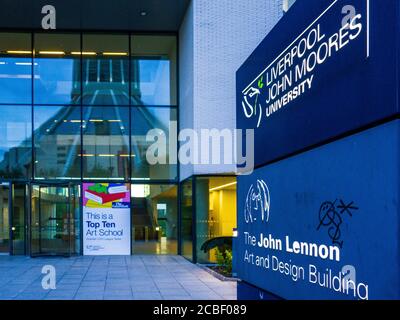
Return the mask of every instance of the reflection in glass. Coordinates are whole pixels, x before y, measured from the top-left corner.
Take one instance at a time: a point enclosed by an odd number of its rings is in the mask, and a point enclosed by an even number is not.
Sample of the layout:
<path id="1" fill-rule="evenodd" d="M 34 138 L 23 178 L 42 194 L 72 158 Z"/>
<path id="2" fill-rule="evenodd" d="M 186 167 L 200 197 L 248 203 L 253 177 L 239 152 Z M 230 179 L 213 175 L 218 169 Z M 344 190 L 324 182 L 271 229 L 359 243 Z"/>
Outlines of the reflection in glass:
<path id="1" fill-rule="evenodd" d="M 171 127 L 174 133 L 170 133 L 171 121 L 176 121 L 176 109 L 148 107 L 138 107 L 132 108 L 131 117 L 131 129 L 132 157 L 132 179 L 168 179 L 172 180 L 177 178 L 177 165 L 169 162 L 176 162 L 176 147 L 169 144 L 170 134 L 176 137 L 176 122 L 174 127 Z M 152 132 L 158 136 L 153 140 L 147 141 L 146 136 L 151 130 L 157 129 L 157 132 Z M 146 157 L 148 150 L 160 163 L 150 163 Z M 170 147 L 173 147 L 174 156 L 172 160 L 170 156 Z M 153 145 L 156 146 L 153 150 L 148 148 Z"/>
<path id="2" fill-rule="evenodd" d="M 83 85 L 83 103 L 89 105 L 129 105 L 129 39 L 127 35 L 111 35 L 89 34 L 83 34 L 83 49 L 82 53 L 83 63 L 83 75 L 82 79 Z"/>
<path id="3" fill-rule="evenodd" d="M 0 33 L 0 103 L 21 104 L 30 104 L 32 101 L 32 84 L 31 86 L 32 72 L 31 70 L 32 66 L 31 35 L 26 33 Z"/>
<path id="4" fill-rule="evenodd" d="M 219 237 L 232 237 L 233 233 L 233 228 L 236 228 L 236 177 L 197 177 L 196 182 L 196 240 L 197 246 L 196 250 L 197 256 L 197 262 L 202 263 L 216 263 L 216 249 L 212 249 L 205 253 L 200 247 L 208 240 Z"/>
<path id="5" fill-rule="evenodd" d="M 34 140 L 35 178 L 80 178 L 80 126 L 81 124 L 80 107 L 72 106 L 61 107 L 53 106 L 34 106 Z"/>
<path id="6" fill-rule="evenodd" d="M 31 134 L 31 106 L 9 106 L 1 105 L 0 110 L 0 178 L 29 178 L 31 173 Z"/>
<path id="7" fill-rule="evenodd" d="M 35 34 L 34 45 L 35 43 L 34 70 L 34 103 L 39 104 L 74 104 L 79 103 L 81 86 L 80 83 L 80 38 L 79 34 Z"/>
<path id="8" fill-rule="evenodd" d="M 181 241 L 181 252 L 184 257 L 192 261 L 193 259 L 193 201 L 192 194 L 193 196 L 192 185 L 192 179 L 188 179 L 182 183 L 181 188 Z"/>
<path id="9" fill-rule="evenodd" d="M 131 185 L 132 223 L 132 250 L 134 254 L 177 254 L 177 187 L 170 185 Z"/>
<path id="10" fill-rule="evenodd" d="M 80 235 L 75 232 L 80 229 L 79 221 L 79 197 L 78 186 L 62 186 L 32 185 L 31 202 L 32 213 L 31 214 L 31 253 L 33 256 L 44 255 L 64 255 L 68 256 L 74 254 L 79 253 L 80 250 L 78 238 Z"/>
<path id="11" fill-rule="evenodd" d="M 176 105 L 176 38 L 173 36 L 132 36 L 131 41 L 131 86 L 132 104 L 141 105 Z"/>
<path id="12" fill-rule="evenodd" d="M 0 186 L 0 253 L 9 253 L 10 249 L 10 231 L 9 210 L 9 188 L 10 188 L 8 183 L 2 183 Z"/>
<path id="13" fill-rule="evenodd" d="M 26 208 L 26 204 L 27 184 L 13 184 L 12 203 L 13 208 L 12 213 L 12 255 L 23 255 L 26 253 L 25 246 L 26 248 L 25 235 L 25 226 Z"/>
<path id="14" fill-rule="evenodd" d="M 83 107 L 83 146 L 82 157 L 84 178 L 121 179 L 129 179 L 129 108 L 123 107 L 88 107 Z"/>

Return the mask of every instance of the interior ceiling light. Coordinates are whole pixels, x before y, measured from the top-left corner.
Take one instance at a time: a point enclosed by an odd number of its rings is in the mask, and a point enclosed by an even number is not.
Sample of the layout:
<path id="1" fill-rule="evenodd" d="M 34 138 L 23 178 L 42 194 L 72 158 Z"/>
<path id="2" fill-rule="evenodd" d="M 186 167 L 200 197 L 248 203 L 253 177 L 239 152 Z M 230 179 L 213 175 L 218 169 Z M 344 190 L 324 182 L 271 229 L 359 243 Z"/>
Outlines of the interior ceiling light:
<path id="1" fill-rule="evenodd" d="M 16 62 L 15 65 L 26 66 L 30 66 L 33 64 L 30 62 Z M 36 63 L 34 63 L 34 65 L 39 65 Z"/>
<path id="2" fill-rule="evenodd" d="M 209 189 L 210 192 L 213 191 L 219 190 L 227 187 L 232 186 L 237 184 L 237 182 L 233 182 L 231 183 L 225 184 L 220 186 Z"/>
<path id="3" fill-rule="evenodd" d="M 144 11 L 144 10 L 140 12 L 140 15 L 144 17 L 145 16 L 147 16 L 147 11 Z"/>
<path id="4" fill-rule="evenodd" d="M 39 54 L 48 55 L 65 55 L 65 52 L 61 51 L 39 51 Z"/>
<path id="5" fill-rule="evenodd" d="M 96 55 L 96 52 L 71 52 L 71 55 Z"/>
<path id="6" fill-rule="evenodd" d="M 125 52 L 103 52 L 102 54 L 106 56 L 124 56 L 129 55 Z"/>
<path id="7" fill-rule="evenodd" d="M 93 157 L 96 155 L 92 154 L 79 154 L 79 156 L 88 157 Z"/>
<path id="8" fill-rule="evenodd" d="M 7 53 L 12 54 L 31 54 L 32 52 L 33 51 L 23 50 L 8 50 Z"/>

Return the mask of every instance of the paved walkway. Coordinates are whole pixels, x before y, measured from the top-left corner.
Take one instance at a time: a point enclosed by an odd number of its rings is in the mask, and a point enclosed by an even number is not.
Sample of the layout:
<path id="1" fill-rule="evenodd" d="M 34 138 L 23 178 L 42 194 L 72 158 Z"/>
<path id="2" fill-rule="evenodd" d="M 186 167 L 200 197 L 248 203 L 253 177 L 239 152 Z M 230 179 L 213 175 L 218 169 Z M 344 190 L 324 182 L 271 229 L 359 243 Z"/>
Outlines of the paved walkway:
<path id="1" fill-rule="evenodd" d="M 179 256 L 168 256 L 136 255 L 134 256 L 105 256 L 97 257 L 83 256 L 68 258 L 35 258 L 12 256 L 0 256 L 0 300 L 9 299 L 32 299 L 39 300 L 48 299 L 65 300 L 80 299 L 87 300 L 91 299 L 118 300 L 183 300 L 188 299 L 211 300 L 236 299 L 236 283 L 221 281 L 192 263 Z M 41 283 L 44 276 L 41 272 L 43 265 L 53 265 L 56 269 L 56 277 L 57 281 L 55 290 L 43 290 Z"/>

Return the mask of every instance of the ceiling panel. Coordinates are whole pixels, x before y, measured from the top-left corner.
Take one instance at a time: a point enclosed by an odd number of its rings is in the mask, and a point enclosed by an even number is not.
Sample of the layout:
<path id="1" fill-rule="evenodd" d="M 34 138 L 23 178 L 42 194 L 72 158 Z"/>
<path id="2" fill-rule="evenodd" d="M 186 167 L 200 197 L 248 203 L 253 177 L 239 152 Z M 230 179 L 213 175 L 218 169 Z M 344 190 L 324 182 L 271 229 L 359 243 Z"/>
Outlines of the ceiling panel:
<path id="1" fill-rule="evenodd" d="M 177 31 L 180 25 L 187 7 L 190 0 L 76 0 L 52 0 L 50 3 L 56 7 L 56 15 L 57 29 L 62 30 L 104 30 L 149 31 Z M 40 29 L 43 15 L 40 11 L 44 5 L 49 4 L 48 0 L 0 0 L 0 28 L 6 28 L 13 29 L 18 28 L 25 29 L 29 28 Z"/>

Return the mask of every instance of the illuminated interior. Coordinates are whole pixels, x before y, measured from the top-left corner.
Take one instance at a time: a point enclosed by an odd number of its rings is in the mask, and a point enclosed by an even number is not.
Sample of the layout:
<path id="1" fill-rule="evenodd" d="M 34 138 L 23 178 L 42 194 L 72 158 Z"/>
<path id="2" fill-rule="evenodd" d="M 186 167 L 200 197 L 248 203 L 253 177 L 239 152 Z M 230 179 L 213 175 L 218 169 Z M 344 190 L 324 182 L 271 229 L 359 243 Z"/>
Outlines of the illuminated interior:
<path id="1" fill-rule="evenodd" d="M 216 249 L 212 249 L 208 253 L 204 253 L 200 248 L 204 242 L 210 239 L 218 237 L 233 237 L 233 228 L 236 228 L 236 177 L 200 177 L 196 179 L 196 208 L 197 260 L 201 263 L 212 263 L 216 262 Z"/>

